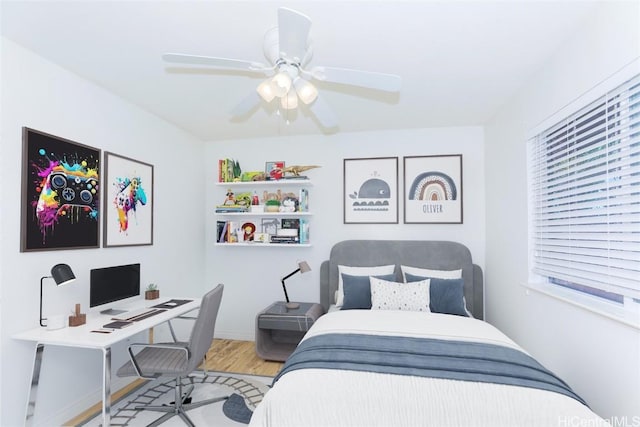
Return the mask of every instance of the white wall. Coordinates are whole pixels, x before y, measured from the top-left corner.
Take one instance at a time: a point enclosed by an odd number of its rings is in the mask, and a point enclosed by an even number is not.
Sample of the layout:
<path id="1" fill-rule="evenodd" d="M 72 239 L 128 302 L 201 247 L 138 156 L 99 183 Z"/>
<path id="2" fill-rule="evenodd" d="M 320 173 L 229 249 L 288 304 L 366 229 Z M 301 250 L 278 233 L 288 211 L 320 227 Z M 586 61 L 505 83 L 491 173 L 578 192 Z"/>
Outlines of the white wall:
<path id="1" fill-rule="evenodd" d="M 426 239 L 458 241 L 468 246 L 476 263 L 484 265 L 485 220 L 484 161 L 483 129 L 478 127 L 449 128 L 342 134 L 330 136 L 310 136 L 208 143 L 205 153 L 207 192 L 207 281 L 226 283 L 225 294 L 217 327 L 217 335 L 234 338 L 253 339 L 255 315 L 274 301 L 284 299 L 279 279 L 295 269 L 297 260 L 306 259 L 313 270 L 308 274 L 294 276 L 286 282 L 291 300 L 319 302 L 319 271 L 321 262 L 328 258 L 331 246 L 339 241 L 349 239 Z M 463 193 L 464 215 L 463 224 L 403 224 L 403 207 L 401 202 L 399 213 L 399 224 L 343 224 L 343 158 L 355 158 L 399 156 L 399 192 L 403 192 L 402 156 L 436 154 L 463 154 Z M 323 167 L 306 172 L 313 184 L 310 188 L 310 209 L 313 213 L 310 232 L 312 246 L 308 248 L 254 247 L 214 246 L 216 218 L 213 213 L 215 204 L 223 203 L 226 187 L 217 185 L 217 159 L 226 157 L 237 159 L 244 170 L 263 170 L 265 161 L 284 160 L 287 165 L 319 165 Z"/>
<path id="2" fill-rule="evenodd" d="M 2 372 L 0 426 L 22 426 L 33 357 L 33 348 L 11 338 L 12 334 L 38 326 L 39 280 L 57 262 L 69 262 L 78 279 L 71 285 L 59 288 L 45 282 L 45 313 L 68 313 L 77 302 L 88 308 L 88 281 L 90 268 L 134 262 L 142 263 L 142 283 L 156 282 L 165 295 L 199 296 L 211 285 L 205 281 L 203 258 L 205 231 L 201 213 L 205 210 L 202 155 L 203 144 L 182 131 L 122 100 L 97 86 L 50 63 L 7 40 L 2 38 L 2 97 L 0 169 L 7 184 L 3 186 L 1 199 L 0 246 L 2 264 L 7 267 L 0 271 Z M 19 253 L 20 232 L 21 128 L 26 126 L 153 164 L 155 173 L 154 204 L 154 246 Z M 47 425 L 60 425 L 65 414 L 77 415 L 76 405 L 98 402 L 101 366 L 99 352 L 56 350 L 45 355 L 41 388 L 45 397 L 39 400 L 39 413 L 47 414 Z M 124 355 L 120 347 L 114 350 L 113 366 L 116 370 Z"/>
<path id="3" fill-rule="evenodd" d="M 487 318 L 528 350 L 545 365 L 563 378 L 603 417 L 640 417 L 640 331 L 541 294 L 527 293 L 521 285 L 527 281 L 527 217 L 526 140 L 529 130 L 640 55 L 640 2 L 604 2 L 600 12 L 558 50 L 557 55 L 535 73 L 529 84 L 486 126 L 486 188 L 487 226 L 486 267 L 487 277 L 486 300 Z"/>

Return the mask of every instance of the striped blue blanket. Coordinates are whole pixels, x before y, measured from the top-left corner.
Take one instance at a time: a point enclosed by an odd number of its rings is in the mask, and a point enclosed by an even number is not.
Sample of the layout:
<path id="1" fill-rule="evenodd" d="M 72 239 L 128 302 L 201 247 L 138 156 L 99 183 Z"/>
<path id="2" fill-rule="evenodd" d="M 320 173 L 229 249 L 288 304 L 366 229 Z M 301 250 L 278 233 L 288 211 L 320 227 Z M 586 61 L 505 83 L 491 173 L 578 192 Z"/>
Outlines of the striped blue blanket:
<path id="1" fill-rule="evenodd" d="M 493 344 L 407 337 L 352 334 L 326 334 L 309 338 L 302 342 L 288 359 L 280 372 L 274 379 L 274 383 L 288 372 L 299 369 L 310 368 L 335 369 L 373 372 L 502 384 L 542 389 L 563 394 L 586 404 L 568 385 L 531 357 L 518 350 Z"/>

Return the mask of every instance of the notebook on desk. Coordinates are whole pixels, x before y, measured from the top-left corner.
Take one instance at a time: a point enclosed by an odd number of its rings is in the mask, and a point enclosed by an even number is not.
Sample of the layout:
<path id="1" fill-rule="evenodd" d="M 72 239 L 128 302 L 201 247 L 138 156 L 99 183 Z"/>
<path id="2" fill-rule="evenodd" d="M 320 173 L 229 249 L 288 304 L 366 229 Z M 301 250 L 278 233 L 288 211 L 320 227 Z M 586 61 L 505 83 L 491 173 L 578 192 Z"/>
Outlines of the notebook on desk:
<path id="1" fill-rule="evenodd" d="M 163 303 L 152 306 L 154 308 L 168 309 L 177 307 L 179 306 L 193 301 L 194 300 L 186 299 L 172 299 Z"/>
<path id="2" fill-rule="evenodd" d="M 115 321 L 110 323 L 103 325 L 103 328 L 112 329 L 119 329 L 130 326 L 134 323 L 127 321 Z"/>

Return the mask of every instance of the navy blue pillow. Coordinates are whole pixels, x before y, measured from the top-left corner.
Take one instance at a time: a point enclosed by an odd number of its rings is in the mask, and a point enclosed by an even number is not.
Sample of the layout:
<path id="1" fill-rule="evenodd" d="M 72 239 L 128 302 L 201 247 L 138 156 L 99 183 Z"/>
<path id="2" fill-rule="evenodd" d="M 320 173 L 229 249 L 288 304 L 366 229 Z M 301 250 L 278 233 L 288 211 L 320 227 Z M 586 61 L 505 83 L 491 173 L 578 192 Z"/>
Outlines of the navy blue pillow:
<path id="1" fill-rule="evenodd" d="M 426 279 L 430 279 L 430 308 L 431 312 L 438 313 L 458 315 L 468 317 L 464 304 L 464 282 L 462 278 L 456 279 L 442 279 L 417 276 L 405 272 L 406 282 L 412 282 L 421 281 Z"/>
<path id="2" fill-rule="evenodd" d="M 371 309 L 371 292 L 369 276 L 355 276 L 342 273 L 344 299 L 341 310 L 356 309 Z M 394 272 L 392 274 L 372 276 L 380 279 L 390 281 L 395 281 L 396 277 Z"/>

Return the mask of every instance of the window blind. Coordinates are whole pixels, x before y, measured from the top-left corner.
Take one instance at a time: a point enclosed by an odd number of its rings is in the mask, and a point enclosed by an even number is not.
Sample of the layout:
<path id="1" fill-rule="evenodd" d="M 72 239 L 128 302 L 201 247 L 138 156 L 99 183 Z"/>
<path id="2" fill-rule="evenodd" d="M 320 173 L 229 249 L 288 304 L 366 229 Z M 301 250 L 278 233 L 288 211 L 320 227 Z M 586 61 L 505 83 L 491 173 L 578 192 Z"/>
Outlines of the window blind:
<path id="1" fill-rule="evenodd" d="M 640 299 L 640 75 L 638 75 L 531 139 L 528 144 L 530 213 L 530 245 L 532 260 L 532 273 L 548 280 L 601 290 L 625 297 Z"/>

